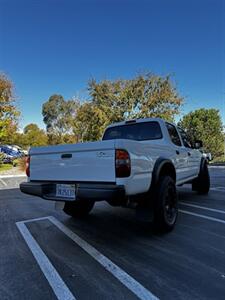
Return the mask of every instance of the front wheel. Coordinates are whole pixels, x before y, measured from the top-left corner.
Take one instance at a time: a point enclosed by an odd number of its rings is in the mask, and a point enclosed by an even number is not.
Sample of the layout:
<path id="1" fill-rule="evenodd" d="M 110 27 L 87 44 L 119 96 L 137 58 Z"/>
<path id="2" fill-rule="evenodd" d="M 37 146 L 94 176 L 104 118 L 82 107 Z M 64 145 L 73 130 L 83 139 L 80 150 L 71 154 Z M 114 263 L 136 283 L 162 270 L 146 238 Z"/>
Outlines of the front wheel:
<path id="1" fill-rule="evenodd" d="M 64 209 L 63 209 L 66 214 L 76 218 L 81 218 L 87 216 L 92 209 L 94 205 L 94 201 L 86 199 L 84 200 L 79 200 L 78 198 L 78 200 L 71 202 L 65 202 Z"/>
<path id="2" fill-rule="evenodd" d="M 157 184 L 155 188 L 154 195 L 154 224 L 157 230 L 161 231 L 162 232 L 167 232 L 171 231 L 174 227 L 177 219 L 178 213 L 178 208 L 176 186 L 174 180 L 169 176 L 163 176 L 159 178 L 159 182 Z"/>

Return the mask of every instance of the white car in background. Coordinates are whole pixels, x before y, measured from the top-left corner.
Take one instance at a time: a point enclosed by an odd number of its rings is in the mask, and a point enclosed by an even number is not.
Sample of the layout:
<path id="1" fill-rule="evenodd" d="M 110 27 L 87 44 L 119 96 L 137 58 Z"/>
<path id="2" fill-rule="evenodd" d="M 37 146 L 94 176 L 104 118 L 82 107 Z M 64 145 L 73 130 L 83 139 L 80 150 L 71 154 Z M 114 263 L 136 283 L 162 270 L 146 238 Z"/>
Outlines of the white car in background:
<path id="1" fill-rule="evenodd" d="M 207 153 L 203 152 L 203 156 L 208 162 L 212 160 L 212 156 L 211 153 Z"/>

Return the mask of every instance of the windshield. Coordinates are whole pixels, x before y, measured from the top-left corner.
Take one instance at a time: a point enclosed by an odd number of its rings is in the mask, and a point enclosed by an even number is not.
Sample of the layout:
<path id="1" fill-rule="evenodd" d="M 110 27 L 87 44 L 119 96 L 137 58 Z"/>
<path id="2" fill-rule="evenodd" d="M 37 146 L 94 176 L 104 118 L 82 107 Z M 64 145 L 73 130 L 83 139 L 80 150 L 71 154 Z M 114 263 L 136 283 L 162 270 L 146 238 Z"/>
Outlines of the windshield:
<path id="1" fill-rule="evenodd" d="M 105 132 L 102 140 L 121 139 L 127 139 L 140 141 L 149 140 L 161 139 L 162 138 L 162 134 L 160 126 L 158 122 L 152 122 L 146 122 L 131 124 L 117 126 L 108 128 Z"/>

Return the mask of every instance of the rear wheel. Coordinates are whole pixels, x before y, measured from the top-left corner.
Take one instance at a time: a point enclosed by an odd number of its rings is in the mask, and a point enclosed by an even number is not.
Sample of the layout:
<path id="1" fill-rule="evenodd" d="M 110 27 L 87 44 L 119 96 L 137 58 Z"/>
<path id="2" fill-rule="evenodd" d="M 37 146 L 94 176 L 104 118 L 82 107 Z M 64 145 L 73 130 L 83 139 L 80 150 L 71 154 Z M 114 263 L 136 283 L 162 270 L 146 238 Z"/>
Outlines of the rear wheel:
<path id="1" fill-rule="evenodd" d="M 63 209 L 66 214 L 76 218 L 81 218 L 87 216 L 92 209 L 94 205 L 94 201 L 85 199 L 86 200 L 79 200 L 79 199 L 73 202 L 65 202 L 64 209 Z"/>
<path id="2" fill-rule="evenodd" d="M 192 190 L 197 191 L 198 194 L 208 194 L 210 187 L 210 178 L 208 170 L 208 165 L 206 161 L 205 161 L 203 165 L 200 170 L 200 172 L 197 178 L 193 180 L 192 185 Z"/>
<path id="3" fill-rule="evenodd" d="M 162 232 L 167 232 L 171 231 L 174 227 L 177 219 L 178 214 L 177 195 L 175 183 L 173 179 L 169 176 L 163 176 L 159 178 L 159 182 L 157 184 L 155 188 L 154 195 L 154 224 L 156 229 Z"/>

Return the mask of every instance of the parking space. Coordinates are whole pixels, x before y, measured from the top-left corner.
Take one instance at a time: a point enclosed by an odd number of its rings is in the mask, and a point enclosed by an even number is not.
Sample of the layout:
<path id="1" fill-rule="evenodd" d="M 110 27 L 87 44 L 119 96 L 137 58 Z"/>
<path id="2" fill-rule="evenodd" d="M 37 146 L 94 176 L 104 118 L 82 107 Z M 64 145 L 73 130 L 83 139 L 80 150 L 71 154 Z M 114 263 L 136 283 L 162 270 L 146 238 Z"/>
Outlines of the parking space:
<path id="1" fill-rule="evenodd" d="M 24 175 L 3 175 L 5 176 L 0 176 L 0 190 L 5 189 L 7 189 L 18 188 L 18 187 L 21 182 L 26 180 L 26 176 Z"/>
<path id="2" fill-rule="evenodd" d="M 24 195 L 17 189 L 11 189 L 9 184 L 0 190 L 0 210 L 1 214 L 0 223 L 0 299 L 131 299 L 224 299 L 225 287 L 225 169 L 219 168 L 210 168 L 212 188 L 208 196 L 199 196 L 192 192 L 189 186 L 179 188 L 180 210 L 179 218 L 175 230 L 167 235 L 156 235 L 149 225 L 136 221 L 134 210 L 119 208 L 113 208 L 105 203 L 98 203 L 89 217 L 83 220 L 75 220 L 54 209 L 54 203 L 37 198 Z"/>

